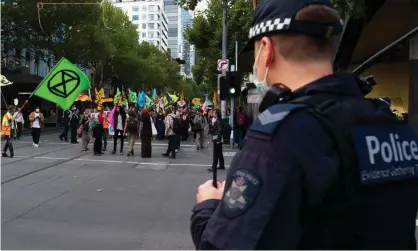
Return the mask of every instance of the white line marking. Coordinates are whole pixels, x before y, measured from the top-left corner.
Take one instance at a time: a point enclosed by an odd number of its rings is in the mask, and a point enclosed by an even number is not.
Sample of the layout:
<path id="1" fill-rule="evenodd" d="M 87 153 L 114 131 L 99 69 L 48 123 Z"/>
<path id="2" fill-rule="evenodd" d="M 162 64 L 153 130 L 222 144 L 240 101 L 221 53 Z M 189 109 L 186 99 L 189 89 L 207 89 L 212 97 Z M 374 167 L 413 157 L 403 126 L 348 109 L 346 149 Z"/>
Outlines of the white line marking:
<path id="1" fill-rule="evenodd" d="M 41 142 L 40 145 L 71 145 L 71 143 L 59 142 Z M 168 146 L 168 142 L 166 143 L 151 143 L 152 146 Z M 181 146 L 188 147 L 196 147 L 196 145 L 185 144 L 181 144 Z M 19 141 L 19 143 L 31 144 L 34 142 L 23 141 Z M 123 145 L 128 144 L 130 143 L 125 141 Z M 135 143 L 135 145 L 140 145 L 143 143 Z M 109 144 L 113 143 L 113 139 L 112 141 L 108 141 Z M 93 144 L 93 141 L 90 141 L 90 144 Z M 119 144 L 120 144 L 119 140 L 118 143 Z M 76 145 L 78 144 L 73 144 Z"/>
<path id="2" fill-rule="evenodd" d="M 59 160 L 68 160 L 72 158 L 67 158 L 53 157 L 33 157 L 36 159 L 44 159 Z"/>
<path id="3" fill-rule="evenodd" d="M 108 160 L 104 160 L 88 159 L 83 159 L 80 158 L 76 159 L 73 160 L 82 161 L 99 162 L 103 162 L 118 163 L 124 163 L 124 161 L 120 161 Z"/>

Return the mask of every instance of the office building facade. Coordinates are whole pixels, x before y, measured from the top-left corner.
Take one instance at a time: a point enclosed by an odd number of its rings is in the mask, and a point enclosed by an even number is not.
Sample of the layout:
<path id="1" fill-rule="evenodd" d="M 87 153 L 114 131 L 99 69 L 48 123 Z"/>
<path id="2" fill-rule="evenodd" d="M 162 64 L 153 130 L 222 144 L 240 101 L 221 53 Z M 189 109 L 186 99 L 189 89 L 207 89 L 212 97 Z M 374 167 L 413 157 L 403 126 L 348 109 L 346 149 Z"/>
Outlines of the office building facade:
<path id="1" fill-rule="evenodd" d="M 139 42 L 145 41 L 149 43 L 154 45 L 161 50 L 167 51 L 168 47 L 168 22 L 164 7 L 164 0 L 146 0 L 148 1 L 140 0 L 110 0 L 114 5 L 124 11 L 132 22 L 137 28 L 139 36 Z"/>

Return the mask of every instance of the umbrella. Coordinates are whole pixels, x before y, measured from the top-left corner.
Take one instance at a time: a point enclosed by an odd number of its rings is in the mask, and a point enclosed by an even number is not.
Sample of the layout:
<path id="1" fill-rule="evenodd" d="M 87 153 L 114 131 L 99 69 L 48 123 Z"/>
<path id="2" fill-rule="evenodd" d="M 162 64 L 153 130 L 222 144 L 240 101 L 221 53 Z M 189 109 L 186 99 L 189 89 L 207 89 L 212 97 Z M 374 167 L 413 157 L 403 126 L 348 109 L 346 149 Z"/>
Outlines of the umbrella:
<path id="1" fill-rule="evenodd" d="M 82 102 L 90 100 L 89 96 L 85 94 L 80 94 L 76 99 L 75 101 L 82 101 Z"/>

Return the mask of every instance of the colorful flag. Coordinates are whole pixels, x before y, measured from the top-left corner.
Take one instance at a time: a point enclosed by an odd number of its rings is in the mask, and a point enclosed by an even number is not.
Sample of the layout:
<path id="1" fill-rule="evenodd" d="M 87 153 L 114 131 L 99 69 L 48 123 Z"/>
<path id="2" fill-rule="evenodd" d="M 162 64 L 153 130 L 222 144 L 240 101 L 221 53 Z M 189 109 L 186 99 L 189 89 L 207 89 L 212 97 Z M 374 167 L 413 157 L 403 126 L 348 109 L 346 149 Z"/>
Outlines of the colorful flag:
<path id="1" fill-rule="evenodd" d="M 178 98 L 175 94 L 173 94 L 167 93 L 167 94 L 171 100 L 171 101 L 176 102 L 177 102 Z"/>
<path id="2" fill-rule="evenodd" d="M 213 108 L 215 109 L 219 109 L 219 105 L 217 101 L 217 96 L 216 92 L 214 92 L 213 97 Z"/>
<path id="3" fill-rule="evenodd" d="M 96 100 L 99 102 L 103 99 L 104 99 L 105 95 L 104 93 L 104 89 L 102 87 L 98 92 L 96 88 L 95 91 Z"/>
<path id="4" fill-rule="evenodd" d="M 146 97 L 146 102 L 145 102 L 147 107 L 151 107 L 152 105 L 152 100 L 148 95 L 144 96 Z"/>
<path id="5" fill-rule="evenodd" d="M 88 77 L 78 68 L 65 58 L 62 58 L 48 74 L 42 81 L 35 90 L 33 94 L 49 101 L 55 103 L 65 110 L 69 108 L 77 97 L 81 92 L 90 88 L 90 83 Z"/>
<path id="6" fill-rule="evenodd" d="M 129 101 L 132 103 L 137 103 L 137 94 L 129 89 L 128 88 L 129 97 Z"/>
<path id="7" fill-rule="evenodd" d="M 157 92 L 155 88 L 154 87 L 153 92 L 151 97 L 153 101 L 156 97 L 157 95 Z"/>
<path id="8" fill-rule="evenodd" d="M 120 103 L 122 98 L 119 88 L 117 88 L 116 93 L 114 96 L 114 104 L 118 104 Z"/>
<path id="9" fill-rule="evenodd" d="M 144 91 L 138 93 L 138 97 L 137 101 L 139 108 L 143 108 L 145 105 L 146 101 L 146 97 Z"/>

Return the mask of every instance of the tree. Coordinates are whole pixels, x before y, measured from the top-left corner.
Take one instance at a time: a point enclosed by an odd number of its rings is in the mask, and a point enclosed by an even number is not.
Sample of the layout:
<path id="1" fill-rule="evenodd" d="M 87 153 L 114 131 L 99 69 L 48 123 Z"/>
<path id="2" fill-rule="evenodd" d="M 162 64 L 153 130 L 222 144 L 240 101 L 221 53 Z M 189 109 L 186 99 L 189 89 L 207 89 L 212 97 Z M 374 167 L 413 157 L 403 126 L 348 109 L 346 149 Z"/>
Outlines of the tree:
<path id="1" fill-rule="evenodd" d="M 185 30 L 185 37 L 190 43 L 194 45 L 199 56 L 197 64 L 192 69 L 195 82 L 199 85 L 205 85 L 208 89 L 212 90 L 216 89 L 216 60 L 221 58 L 222 24 L 222 10 L 221 1 L 217 0 L 211 0 L 206 10 L 196 15 L 192 26 Z M 228 58 L 233 61 L 235 57 L 234 52 L 235 41 L 239 41 L 239 51 L 241 51 L 248 41 L 248 34 L 252 19 L 253 10 L 255 2 L 252 0 L 228 0 Z M 345 15 L 352 15 L 360 17 L 364 14 L 364 0 L 333 0 L 334 4 L 339 11 Z M 252 68 L 254 57 L 252 53 L 239 53 L 239 71 L 245 74 L 252 72 Z M 180 3 L 186 8 L 192 9 L 197 0 L 181 0 Z"/>
<path id="2" fill-rule="evenodd" d="M 41 57 L 46 58 L 53 54 L 56 60 L 64 56 L 73 62 L 94 70 L 96 83 L 106 78 L 111 78 L 116 85 L 123 85 L 128 88 L 141 89 L 147 89 L 156 88 L 161 90 L 167 87 L 175 87 L 181 85 L 180 67 L 177 62 L 173 62 L 169 54 L 159 50 L 154 46 L 147 43 L 138 44 L 138 36 L 137 29 L 122 10 L 107 2 L 100 3 L 100 0 L 81 0 L 77 3 L 89 3 L 84 5 L 66 4 L 43 5 L 39 11 L 39 19 L 38 17 L 37 0 L 4 0 L 2 8 L 2 38 L 3 51 L 7 52 L 11 49 L 27 49 Z M 66 0 L 55 0 L 54 2 L 62 3 Z"/>

